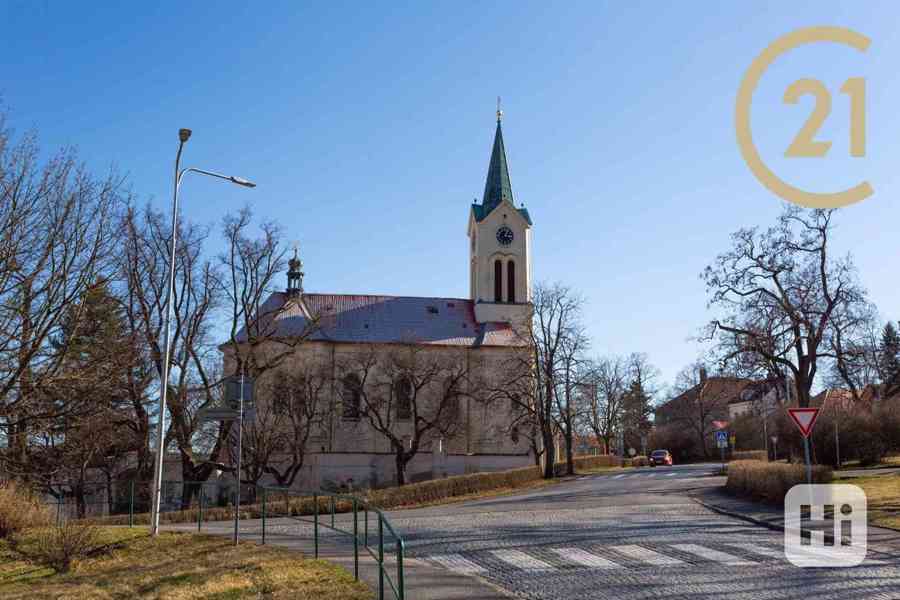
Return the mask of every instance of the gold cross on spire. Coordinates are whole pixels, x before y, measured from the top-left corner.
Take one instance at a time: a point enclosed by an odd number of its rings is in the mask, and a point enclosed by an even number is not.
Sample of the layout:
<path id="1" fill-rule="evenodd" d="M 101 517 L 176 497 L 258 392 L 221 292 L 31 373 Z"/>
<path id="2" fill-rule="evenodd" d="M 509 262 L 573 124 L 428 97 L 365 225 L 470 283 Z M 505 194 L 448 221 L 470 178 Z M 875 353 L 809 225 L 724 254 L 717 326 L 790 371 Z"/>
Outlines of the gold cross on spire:
<path id="1" fill-rule="evenodd" d="M 496 113 L 497 117 L 497 121 L 500 122 L 502 120 L 503 112 L 501 108 L 501 98 L 499 95 L 497 98 L 497 109 Z"/>

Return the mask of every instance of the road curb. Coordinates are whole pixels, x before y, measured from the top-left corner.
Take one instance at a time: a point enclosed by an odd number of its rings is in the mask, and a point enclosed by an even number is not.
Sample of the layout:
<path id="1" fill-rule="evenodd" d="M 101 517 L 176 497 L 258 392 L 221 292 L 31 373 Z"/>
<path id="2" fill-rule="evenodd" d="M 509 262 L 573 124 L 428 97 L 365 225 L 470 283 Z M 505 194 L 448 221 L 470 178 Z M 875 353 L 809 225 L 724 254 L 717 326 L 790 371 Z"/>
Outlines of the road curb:
<path id="1" fill-rule="evenodd" d="M 740 512 L 725 509 L 719 506 L 705 502 L 696 497 L 692 494 L 688 496 L 698 504 L 716 513 L 736 518 L 755 524 L 763 526 L 771 530 L 784 532 L 784 528 L 783 524 L 779 524 L 756 518 Z"/>

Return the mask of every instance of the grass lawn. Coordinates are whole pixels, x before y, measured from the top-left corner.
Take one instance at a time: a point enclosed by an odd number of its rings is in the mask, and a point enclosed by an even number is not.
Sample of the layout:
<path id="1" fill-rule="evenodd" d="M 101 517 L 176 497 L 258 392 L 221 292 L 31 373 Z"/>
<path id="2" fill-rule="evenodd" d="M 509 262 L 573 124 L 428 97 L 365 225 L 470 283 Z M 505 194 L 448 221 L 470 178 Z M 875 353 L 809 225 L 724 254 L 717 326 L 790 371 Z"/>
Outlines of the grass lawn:
<path id="1" fill-rule="evenodd" d="M 181 533 L 163 533 L 154 540 L 145 529 L 104 527 L 100 531 L 102 547 L 91 557 L 78 564 L 68 574 L 60 574 L 29 559 L 29 550 L 34 547 L 36 533 L 26 533 L 14 547 L 0 539 L 0 597 L 6 600 L 23 599 L 118 599 L 135 598 L 183 600 L 191 599 L 300 598 L 312 600 L 371 600 L 374 596 L 365 585 L 354 581 L 351 573 L 324 561 L 305 559 L 300 554 L 279 548 L 244 542 L 235 548 L 227 538 Z"/>
<path id="2" fill-rule="evenodd" d="M 900 530 L 900 474 L 860 477 L 835 480 L 839 483 L 844 482 L 860 486 L 866 493 L 868 504 L 868 516 L 871 524 Z"/>

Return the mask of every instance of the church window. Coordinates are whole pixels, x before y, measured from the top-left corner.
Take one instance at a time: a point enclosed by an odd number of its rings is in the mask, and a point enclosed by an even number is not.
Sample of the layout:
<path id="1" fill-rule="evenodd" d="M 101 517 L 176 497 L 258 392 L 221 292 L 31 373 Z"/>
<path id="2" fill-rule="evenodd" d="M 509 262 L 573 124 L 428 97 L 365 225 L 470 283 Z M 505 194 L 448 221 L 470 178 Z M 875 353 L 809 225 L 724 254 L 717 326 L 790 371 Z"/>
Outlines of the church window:
<path id="1" fill-rule="evenodd" d="M 286 381 L 275 385 L 272 392 L 273 398 L 273 411 L 276 415 L 283 416 L 288 416 L 295 415 L 300 416 L 306 414 L 306 381 L 302 378 L 290 378 Z"/>
<path id="2" fill-rule="evenodd" d="M 354 374 L 348 374 L 343 378 L 342 409 L 342 414 L 344 419 L 357 419 L 360 417 L 361 385 L 359 378 Z"/>
<path id="3" fill-rule="evenodd" d="M 412 403 L 411 399 L 412 393 L 412 387 L 409 380 L 404 377 L 397 381 L 394 388 L 396 407 L 397 420 L 407 420 L 411 418 L 412 408 Z"/>
<path id="4" fill-rule="evenodd" d="M 511 260 L 507 264 L 507 287 L 508 303 L 516 303 L 515 290 L 515 262 Z"/>
<path id="5" fill-rule="evenodd" d="M 495 260 L 494 265 L 494 302 L 502 302 L 502 262 L 499 260 Z"/>

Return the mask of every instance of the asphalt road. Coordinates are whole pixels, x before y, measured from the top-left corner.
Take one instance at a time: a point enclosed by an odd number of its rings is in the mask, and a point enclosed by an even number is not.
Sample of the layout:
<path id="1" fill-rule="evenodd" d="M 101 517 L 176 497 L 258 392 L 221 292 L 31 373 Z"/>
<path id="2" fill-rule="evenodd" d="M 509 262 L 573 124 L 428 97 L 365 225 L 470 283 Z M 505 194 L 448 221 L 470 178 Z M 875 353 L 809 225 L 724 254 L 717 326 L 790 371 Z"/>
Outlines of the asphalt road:
<path id="1" fill-rule="evenodd" d="M 620 473 L 587 476 L 537 491 L 458 504 L 393 512 L 390 519 L 407 541 L 408 556 L 454 572 L 485 580 L 516 598 L 545 600 L 670 598 L 675 599 L 727 598 L 732 600 L 797 599 L 900 598 L 900 557 L 891 552 L 870 551 L 862 566 L 836 569 L 800 569 L 783 559 L 782 533 L 710 511 L 691 500 L 690 490 L 722 484 L 723 478 L 714 476 L 716 464 L 635 469 Z"/>

